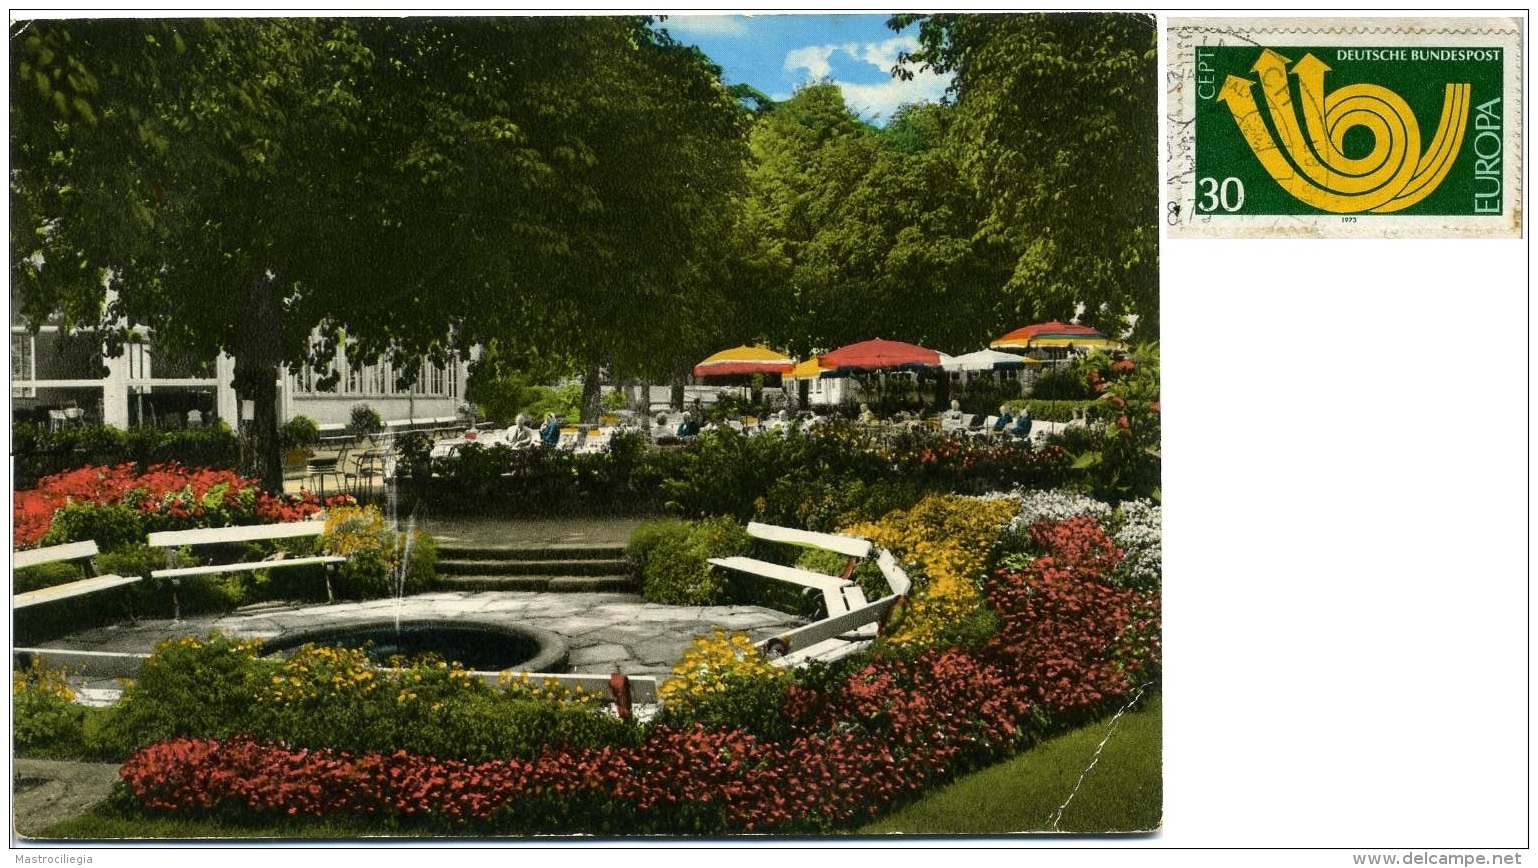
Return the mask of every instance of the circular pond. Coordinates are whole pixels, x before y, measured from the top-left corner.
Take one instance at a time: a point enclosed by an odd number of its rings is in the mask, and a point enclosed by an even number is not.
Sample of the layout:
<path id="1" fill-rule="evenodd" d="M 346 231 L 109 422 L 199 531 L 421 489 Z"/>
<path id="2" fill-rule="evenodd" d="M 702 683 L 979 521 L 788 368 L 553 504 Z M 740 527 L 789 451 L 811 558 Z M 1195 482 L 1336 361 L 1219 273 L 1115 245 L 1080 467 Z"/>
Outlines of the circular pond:
<path id="1" fill-rule="evenodd" d="M 291 632 L 267 641 L 262 648 L 262 655 L 281 654 L 307 644 L 334 645 L 365 650 L 371 660 L 382 665 L 395 655 L 413 656 L 434 654 L 475 671 L 499 672 L 505 670 L 536 672 L 560 672 L 566 667 L 568 647 L 562 638 L 547 631 L 519 625 L 502 625 L 477 622 L 414 619 L 397 622 L 391 619 L 340 625 Z"/>

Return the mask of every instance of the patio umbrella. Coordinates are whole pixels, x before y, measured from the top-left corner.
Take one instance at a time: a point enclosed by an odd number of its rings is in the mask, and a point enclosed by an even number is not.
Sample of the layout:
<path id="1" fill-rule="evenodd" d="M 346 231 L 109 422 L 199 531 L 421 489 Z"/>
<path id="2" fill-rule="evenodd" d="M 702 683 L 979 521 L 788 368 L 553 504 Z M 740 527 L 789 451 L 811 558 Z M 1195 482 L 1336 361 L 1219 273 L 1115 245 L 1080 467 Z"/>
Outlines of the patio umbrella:
<path id="1" fill-rule="evenodd" d="M 874 339 L 848 345 L 825 354 L 821 358 L 821 367 L 843 372 L 872 371 L 907 368 L 938 367 L 942 361 L 941 354 L 936 351 L 913 344 L 881 339 Z"/>
<path id="2" fill-rule="evenodd" d="M 744 345 L 716 353 L 694 366 L 693 373 L 698 377 L 735 376 L 761 374 L 786 374 L 796 365 L 793 359 L 764 347 Z"/>
<path id="3" fill-rule="evenodd" d="M 820 357 L 814 356 L 799 363 L 789 372 L 784 375 L 784 379 L 815 379 L 827 372 L 820 364 Z"/>
<path id="4" fill-rule="evenodd" d="M 1028 325 L 1010 332 L 991 343 L 990 348 L 1031 349 L 1049 347 L 1065 347 L 1071 344 L 1078 348 L 1107 348 L 1120 347 L 1121 343 L 1092 327 L 1053 320 L 1047 322 Z"/>
<path id="5" fill-rule="evenodd" d="M 941 367 L 948 371 L 973 372 L 1007 369 L 1018 369 L 1028 365 L 1040 365 L 1041 361 L 999 351 L 986 349 L 943 360 Z"/>

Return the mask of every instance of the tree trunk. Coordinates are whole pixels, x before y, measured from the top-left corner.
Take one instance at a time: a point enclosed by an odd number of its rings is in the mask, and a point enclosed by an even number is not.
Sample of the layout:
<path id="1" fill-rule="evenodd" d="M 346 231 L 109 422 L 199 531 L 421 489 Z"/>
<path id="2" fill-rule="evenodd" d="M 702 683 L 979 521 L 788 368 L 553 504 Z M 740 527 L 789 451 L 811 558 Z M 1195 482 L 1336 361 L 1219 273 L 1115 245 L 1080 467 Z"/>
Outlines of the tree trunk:
<path id="1" fill-rule="evenodd" d="M 588 424 L 598 423 L 602 408 L 601 369 L 597 362 L 591 362 L 584 373 L 581 407 L 581 422 Z"/>
<path id="2" fill-rule="evenodd" d="M 674 355 L 670 395 L 670 405 L 673 410 L 678 411 L 683 410 L 685 401 L 685 377 L 689 369 L 685 357 Z"/>
<path id="3" fill-rule="evenodd" d="M 234 352 L 235 365 L 233 385 L 240 408 L 239 439 L 240 473 L 257 478 L 263 489 L 277 494 L 283 491 L 282 455 L 278 435 L 277 383 L 282 344 L 282 322 L 277 312 L 274 281 L 265 273 L 253 280 L 249 288 L 242 313 L 246 327 Z M 248 400 L 252 408 L 251 418 L 247 420 L 245 409 Z"/>

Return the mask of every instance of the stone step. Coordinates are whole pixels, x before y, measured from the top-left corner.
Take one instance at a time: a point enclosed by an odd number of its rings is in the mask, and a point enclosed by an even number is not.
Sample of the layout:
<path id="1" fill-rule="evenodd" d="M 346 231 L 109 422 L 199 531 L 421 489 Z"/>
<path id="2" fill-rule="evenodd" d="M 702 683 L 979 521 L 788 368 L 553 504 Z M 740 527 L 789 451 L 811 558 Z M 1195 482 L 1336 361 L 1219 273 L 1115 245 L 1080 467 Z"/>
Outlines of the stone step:
<path id="1" fill-rule="evenodd" d="M 595 560 L 623 560 L 625 556 L 625 545 L 562 544 L 511 546 L 464 545 L 449 543 L 438 543 L 438 553 L 440 560 L 550 561 Z"/>
<path id="2" fill-rule="evenodd" d="M 627 562 L 622 559 L 523 560 L 444 558 L 440 557 L 438 563 L 439 573 L 447 575 L 553 575 L 557 574 L 591 576 L 625 575 L 628 570 Z"/>
<path id="3" fill-rule="evenodd" d="M 449 575 L 440 575 L 439 586 L 445 590 L 473 592 L 492 591 L 590 592 L 630 592 L 635 590 L 634 582 L 626 575 Z"/>

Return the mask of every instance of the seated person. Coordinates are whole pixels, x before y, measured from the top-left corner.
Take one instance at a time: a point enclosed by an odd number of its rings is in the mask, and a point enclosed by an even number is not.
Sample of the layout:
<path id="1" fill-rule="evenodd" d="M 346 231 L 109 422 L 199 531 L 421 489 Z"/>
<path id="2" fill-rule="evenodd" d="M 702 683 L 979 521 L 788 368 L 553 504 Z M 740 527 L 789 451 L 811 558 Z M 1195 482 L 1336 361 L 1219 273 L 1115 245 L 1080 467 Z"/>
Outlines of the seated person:
<path id="1" fill-rule="evenodd" d="M 1024 438 L 1029 438 L 1032 427 L 1032 420 L 1028 408 L 1022 408 L 1020 414 L 1014 418 L 1012 423 L 1008 428 L 1006 432 L 1015 437 Z"/>
<path id="2" fill-rule="evenodd" d="M 868 404 L 862 402 L 860 409 L 858 420 L 861 424 L 877 424 L 879 420 L 870 408 Z"/>
<path id="3" fill-rule="evenodd" d="M 507 429 L 504 440 L 506 444 L 515 448 L 523 448 L 533 445 L 536 438 L 542 438 L 541 434 L 532 427 L 532 420 L 525 414 L 518 414 L 514 424 Z"/>
<path id="4" fill-rule="evenodd" d="M 685 416 L 684 420 L 678 425 L 676 433 L 680 437 L 696 436 L 700 430 L 700 425 L 695 415 L 691 412 Z"/>
<path id="5" fill-rule="evenodd" d="M 943 412 L 940 417 L 942 423 L 942 427 L 951 428 L 961 427 L 964 414 L 961 413 L 959 401 L 954 399 L 950 401 L 948 410 Z"/>
<path id="6" fill-rule="evenodd" d="M 555 413 L 548 413 L 543 425 L 539 431 L 541 441 L 547 446 L 555 446 L 559 443 L 561 424 L 561 419 Z"/>
<path id="7" fill-rule="evenodd" d="M 993 426 L 993 431 L 998 432 L 1003 432 L 1013 420 L 1012 416 L 1009 412 L 1007 404 L 999 406 L 999 413 Z"/>

